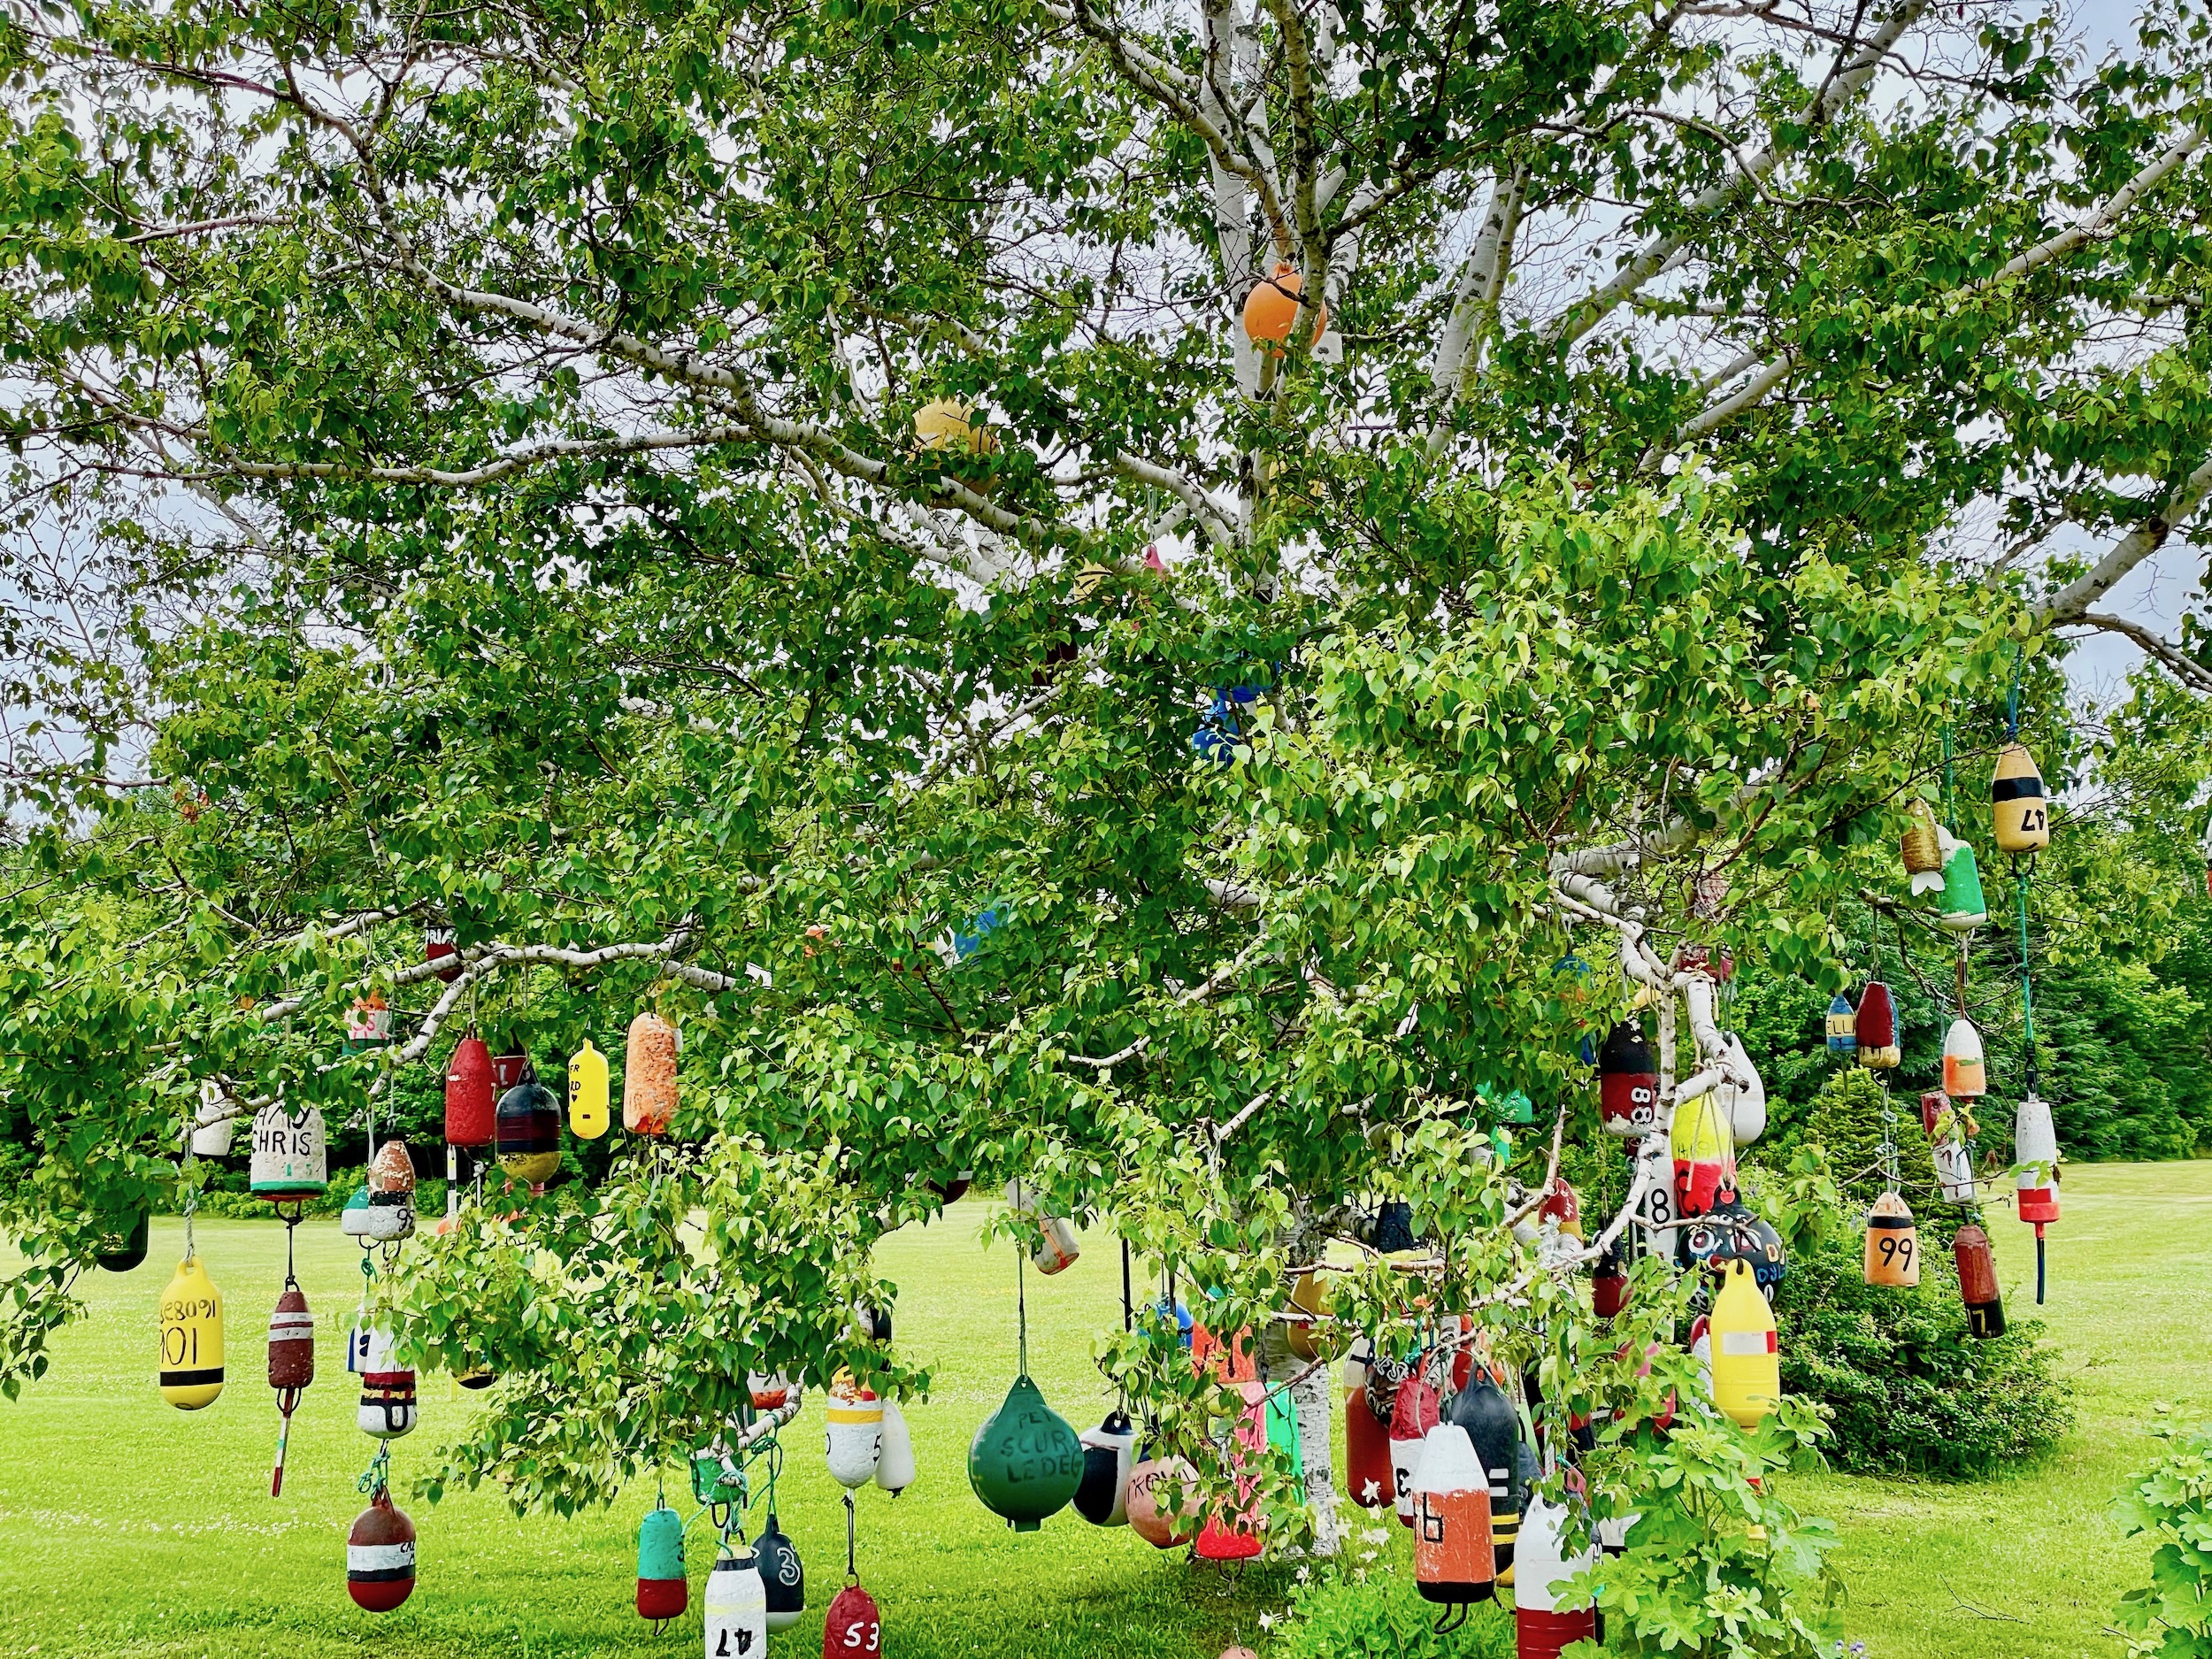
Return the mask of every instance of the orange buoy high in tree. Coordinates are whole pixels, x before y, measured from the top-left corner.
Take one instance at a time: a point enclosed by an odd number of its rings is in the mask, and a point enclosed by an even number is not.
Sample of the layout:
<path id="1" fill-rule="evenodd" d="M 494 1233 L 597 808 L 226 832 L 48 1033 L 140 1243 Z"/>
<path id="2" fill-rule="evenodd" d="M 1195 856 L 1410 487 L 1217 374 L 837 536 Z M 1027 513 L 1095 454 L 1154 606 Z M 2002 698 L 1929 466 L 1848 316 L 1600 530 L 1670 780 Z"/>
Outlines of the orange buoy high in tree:
<path id="1" fill-rule="evenodd" d="M 629 1133 L 656 1137 L 667 1134 L 678 1102 L 678 1040 L 676 1029 L 652 1010 L 641 1012 L 627 1028 L 623 1096 L 624 1127 Z"/>
<path id="2" fill-rule="evenodd" d="M 1259 280 L 1248 293 L 1243 310 L 1243 323 L 1248 338 L 1256 344 L 1281 349 L 1292 334 L 1302 303 L 1302 276 L 1293 264 L 1278 262 L 1271 275 Z M 1324 303 L 1310 311 L 1310 342 L 1318 341 L 1326 328 L 1327 309 Z"/>

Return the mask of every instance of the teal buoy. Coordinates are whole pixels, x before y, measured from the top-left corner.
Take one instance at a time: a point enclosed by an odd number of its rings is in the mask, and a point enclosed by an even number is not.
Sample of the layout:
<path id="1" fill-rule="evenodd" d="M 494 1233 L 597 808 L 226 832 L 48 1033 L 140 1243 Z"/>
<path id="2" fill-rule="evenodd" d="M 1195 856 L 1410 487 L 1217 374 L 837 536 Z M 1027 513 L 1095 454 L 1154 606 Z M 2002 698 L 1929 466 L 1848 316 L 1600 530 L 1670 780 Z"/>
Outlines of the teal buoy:
<path id="1" fill-rule="evenodd" d="M 968 1455 L 968 1471 L 973 1491 L 987 1508 L 1007 1519 L 1016 1532 L 1037 1531 L 1042 1520 L 1071 1503 L 1085 1473 L 1085 1452 L 1076 1432 L 1049 1407 L 1025 1371 L 1016 1379 L 1003 1403 L 978 1430 Z"/>
<path id="2" fill-rule="evenodd" d="M 657 1622 L 681 1617 L 688 1605 L 688 1587 L 683 1547 L 684 1526 L 680 1517 L 673 1509 L 657 1507 L 643 1517 L 639 1533 L 636 1604 L 639 1616 Z"/>

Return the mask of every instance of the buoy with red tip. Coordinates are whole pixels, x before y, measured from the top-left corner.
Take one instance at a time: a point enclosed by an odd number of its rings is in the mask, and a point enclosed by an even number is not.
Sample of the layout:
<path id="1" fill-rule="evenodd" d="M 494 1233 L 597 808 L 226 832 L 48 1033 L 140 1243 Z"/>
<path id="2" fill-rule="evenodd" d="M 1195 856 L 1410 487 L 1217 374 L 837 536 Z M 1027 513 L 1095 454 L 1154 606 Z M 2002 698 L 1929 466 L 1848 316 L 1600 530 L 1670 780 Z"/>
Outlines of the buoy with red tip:
<path id="1" fill-rule="evenodd" d="M 1987 1093 L 1985 1062 L 1982 1042 L 1976 1026 L 1962 1014 L 1955 1019 L 1947 1033 L 1942 1056 L 1944 1093 L 1951 1098 L 1964 1100 L 1978 1099 Z"/>
<path id="2" fill-rule="evenodd" d="M 678 1037 L 674 1027 L 650 1009 L 637 1015 L 627 1030 L 623 1101 L 625 1131 L 636 1135 L 657 1137 L 667 1134 L 678 1103 Z"/>
<path id="3" fill-rule="evenodd" d="M 1753 1429 L 1776 1407 L 1781 1394 L 1777 1331 L 1772 1311 L 1758 1289 L 1749 1263 L 1739 1258 L 1727 1263 L 1709 1323 L 1712 1340 L 1712 1389 L 1715 1405 L 1743 1428 Z"/>
<path id="4" fill-rule="evenodd" d="M 2045 1294 L 2045 1227 L 2061 1218 L 2058 1166 L 2059 1154 L 2053 1119 L 2048 1106 L 2030 1088 L 2016 1110 L 2015 1130 L 2016 1212 L 2020 1222 L 2034 1225 L 2037 1246 L 2037 1302 L 2042 1304 Z"/>
<path id="5" fill-rule="evenodd" d="M 679 1512 L 662 1504 L 647 1512 L 641 1521 L 638 1539 L 638 1561 L 635 1606 L 639 1616 L 658 1623 L 680 1617 L 688 1608 L 688 1584 L 683 1549 L 684 1525 Z"/>
<path id="6" fill-rule="evenodd" d="M 416 1532 L 410 1518 L 392 1505 L 388 1487 L 379 1484 L 369 1506 L 354 1522 L 347 1543 L 347 1578 L 349 1593 L 358 1606 L 371 1612 L 387 1612 L 400 1607 L 410 1596 L 416 1584 Z"/>
<path id="7" fill-rule="evenodd" d="M 1415 1518 L 1414 1484 L 1427 1432 L 1441 1420 L 1440 1389 L 1428 1379 L 1426 1364 L 1417 1363 L 1396 1392 L 1389 1434 L 1395 1514 L 1402 1525 L 1413 1526 Z"/>
<path id="8" fill-rule="evenodd" d="M 838 1371 L 826 1401 L 826 1457 L 830 1474 L 846 1489 L 852 1490 L 869 1484 L 875 1476 L 883 1444 L 884 1403 L 875 1392 L 858 1383 L 849 1371 Z"/>
<path id="9" fill-rule="evenodd" d="M 1857 1063 L 1870 1069 L 1891 1070 L 1901 1064 L 1901 1050 L 1894 1002 L 1887 986 L 1878 979 L 1870 980 L 1862 995 L 1855 1018 Z"/>
<path id="10" fill-rule="evenodd" d="M 1720 1110 L 1716 1091 L 1709 1091 L 1676 1105 L 1670 1140 L 1677 1214 L 1685 1218 L 1705 1215 L 1735 1192 L 1736 1169 L 1732 1125 Z"/>
<path id="11" fill-rule="evenodd" d="M 445 1072 L 444 1137 L 448 1146 L 472 1150 L 491 1145 L 495 1135 L 495 1098 L 491 1053 L 480 1037 L 472 1032 L 457 1043 Z"/>
<path id="12" fill-rule="evenodd" d="M 1538 1495 L 1532 1497 L 1519 1535 L 1514 1585 L 1517 1659 L 1559 1659 L 1564 1648 L 1577 1641 L 1596 1640 L 1598 1616 L 1594 1603 L 1568 1588 L 1574 1575 L 1596 1571 L 1600 1555 L 1595 1539 L 1571 1557 L 1564 1552 L 1564 1537 L 1568 1517 L 1564 1509 Z"/>
<path id="13" fill-rule="evenodd" d="M 315 1325 L 304 1294 L 296 1281 L 288 1278 L 271 1317 L 267 1348 L 267 1380 L 275 1392 L 282 1422 L 273 1470 L 272 1497 L 280 1495 L 291 1419 L 303 1391 L 314 1379 Z"/>
<path id="14" fill-rule="evenodd" d="M 1989 1339 L 2003 1335 L 2007 1325 L 1989 1239 L 1980 1225 L 1970 1221 L 1959 1229 L 1954 1239 L 1955 1261 L 1970 1333 L 1978 1338 Z"/>
<path id="15" fill-rule="evenodd" d="M 855 1581 L 841 1589 L 830 1606 L 826 1622 L 823 1651 L 825 1659 L 874 1659 L 881 1651 L 881 1622 L 879 1609 L 871 1595 Z"/>
<path id="16" fill-rule="evenodd" d="M 1440 1423 L 1425 1434 L 1411 1494 L 1413 1500 L 1417 1587 L 1422 1598 L 1449 1607 L 1463 1606 L 1494 1596 L 1499 1572 L 1493 1534 L 1490 1483 L 1470 1435 L 1455 1423 Z"/>
<path id="17" fill-rule="evenodd" d="M 1656 1062 L 1633 1016 L 1616 1023 L 1607 1036 L 1598 1058 L 1602 1125 L 1608 1133 L 1624 1138 L 1647 1134 L 1656 1125 L 1659 1080 Z"/>
<path id="18" fill-rule="evenodd" d="M 362 1349 L 359 1368 L 362 1386 L 356 1423 L 363 1432 L 384 1441 L 403 1437 L 416 1426 L 418 1417 L 416 1371 L 397 1363 L 390 1334 L 374 1326 L 359 1334 Z"/>
<path id="19" fill-rule="evenodd" d="M 223 1298 L 196 1253 L 186 1256 L 163 1293 L 158 1305 L 160 1351 L 157 1381 L 163 1401 L 180 1409 L 196 1410 L 212 1403 L 221 1394 L 225 1381 Z"/>
<path id="20" fill-rule="evenodd" d="M 1864 1243 L 1863 1279 L 1869 1286 L 1903 1288 L 1917 1286 L 1920 1276 L 1916 1228 L 1909 1206 L 1900 1193 L 1886 1192 L 1878 1196 L 1870 1210 Z"/>
<path id="21" fill-rule="evenodd" d="M 2013 741 L 2000 752 L 1990 788 L 1995 822 L 1995 840 L 2000 850 L 2015 855 L 2035 851 L 2050 844 L 2047 803 L 2038 765 L 2025 747 Z"/>
<path id="22" fill-rule="evenodd" d="M 1169 1548 L 1190 1541 L 1199 1526 L 1194 1500 L 1197 1475 L 1194 1467 L 1180 1456 L 1159 1456 L 1148 1448 L 1148 1455 L 1133 1465 L 1129 1479 L 1125 1508 L 1130 1529 L 1156 1548 Z"/>

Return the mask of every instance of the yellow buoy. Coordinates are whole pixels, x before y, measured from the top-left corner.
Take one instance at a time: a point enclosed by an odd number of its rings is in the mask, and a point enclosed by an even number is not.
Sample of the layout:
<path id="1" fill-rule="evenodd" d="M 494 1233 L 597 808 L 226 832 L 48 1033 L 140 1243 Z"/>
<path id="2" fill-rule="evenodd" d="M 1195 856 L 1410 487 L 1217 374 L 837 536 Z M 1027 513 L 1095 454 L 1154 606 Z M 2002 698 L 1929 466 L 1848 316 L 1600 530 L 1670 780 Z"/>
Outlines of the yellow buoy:
<path id="1" fill-rule="evenodd" d="M 164 1401 L 181 1409 L 196 1410 L 214 1402 L 224 1387 L 224 1327 L 221 1295 L 197 1255 L 188 1255 L 180 1263 L 159 1301 L 161 1354 L 157 1380 Z"/>
<path id="2" fill-rule="evenodd" d="M 2048 846 L 2050 836 L 2043 785 L 2036 762 L 2024 745 L 2009 742 L 1998 757 L 1991 790 L 1995 822 L 1995 839 L 2000 850 L 2017 854 L 2039 849 Z"/>
<path id="3" fill-rule="evenodd" d="M 607 1133 L 611 1125 L 610 1109 L 609 1063 L 606 1057 L 587 1039 L 569 1062 L 569 1120 L 572 1132 L 580 1139 L 595 1140 Z"/>
<path id="4" fill-rule="evenodd" d="M 1902 864 L 1910 879 L 1910 889 L 1915 895 L 1942 889 L 1943 882 L 1943 862 L 1938 826 L 1932 809 L 1926 800 L 1915 796 L 1906 803 L 1906 826 L 1901 842 Z"/>
<path id="5" fill-rule="evenodd" d="M 956 399 L 941 398 L 923 405 L 913 417 L 913 427 L 921 449 L 937 451 L 959 449 L 977 457 L 989 456 L 998 449 L 995 436 L 988 426 L 970 424 L 971 405 Z"/>
<path id="6" fill-rule="evenodd" d="M 1709 1326 L 1712 1346 L 1711 1372 L 1714 1403 L 1742 1428 L 1753 1429 L 1774 1409 L 1781 1395 L 1777 1329 L 1772 1312 L 1759 1290 L 1748 1263 L 1739 1257 L 1727 1263 L 1722 1286 L 1715 1299 Z"/>

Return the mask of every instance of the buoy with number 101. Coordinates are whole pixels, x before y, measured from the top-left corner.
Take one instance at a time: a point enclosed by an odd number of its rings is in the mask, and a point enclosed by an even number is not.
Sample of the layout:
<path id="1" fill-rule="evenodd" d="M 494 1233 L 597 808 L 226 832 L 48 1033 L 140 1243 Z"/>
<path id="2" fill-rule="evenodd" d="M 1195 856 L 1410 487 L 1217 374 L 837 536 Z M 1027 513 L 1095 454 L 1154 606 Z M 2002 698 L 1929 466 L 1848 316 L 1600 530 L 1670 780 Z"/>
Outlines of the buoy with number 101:
<path id="1" fill-rule="evenodd" d="M 159 1303 L 160 1358 L 157 1379 L 163 1401 L 181 1409 L 197 1410 L 213 1402 L 224 1387 L 224 1326 L 222 1297 L 196 1253 L 187 1255 L 164 1292 Z"/>

